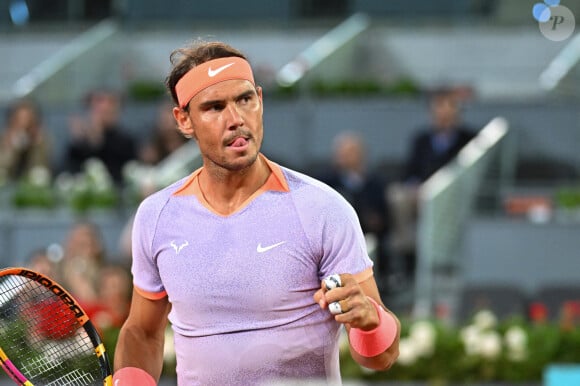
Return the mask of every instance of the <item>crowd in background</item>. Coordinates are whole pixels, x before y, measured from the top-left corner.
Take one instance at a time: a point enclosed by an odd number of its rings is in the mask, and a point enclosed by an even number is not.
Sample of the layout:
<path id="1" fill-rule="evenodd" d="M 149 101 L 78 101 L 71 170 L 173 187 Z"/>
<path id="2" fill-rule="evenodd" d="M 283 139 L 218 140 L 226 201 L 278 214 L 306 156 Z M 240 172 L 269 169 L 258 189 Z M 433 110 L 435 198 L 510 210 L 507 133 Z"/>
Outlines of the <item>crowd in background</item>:
<path id="1" fill-rule="evenodd" d="M 437 170 L 451 160 L 476 132 L 462 122 L 460 111 L 460 96 L 451 89 L 441 89 L 431 93 L 429 107 L 431 120 L 422 127 L 414 128 L 415 134 L 408 146 L 407 156 L 399 174 L 387 176 L 367 163 L 366 155 L 366 140 L 353 128 L 342 130 L 329 144 L 331 156 L 321 168 L 304 171 L 333 187 L 350 202 L 358 215 L 375 263 L 375 271 L 379 282 L 386 282 L 385 291 L 396 291 L 397 287 L 413 282 L 415 267 L 415 253 L 414 236 L 417 214 L 417 187 Z M 0 180 L 10 183 L 24 178 L 35 169 L 42 168 L 52 178 L 63 172 L 74 174 L 80 172 L 87 161 L 94 158 L 101 160 L 117 187 L 123 187 L 123 168 L 132 160 L 151 167 L 158 164 L 188 141 L 176 128 L 170 101 L 159 101 L 155 120 L 137 136 L 122 123 L 123 103 L 122 95 L 112 90 L 92 90 L 83 101 L 84 110 L 82 115 L 71 115 L 68 121 L 68 137 L 57 139 L 66 141 L 63 154 L 56 158 L 52 146 L 56 138 L 51 137 L 44 124 L 40 105 L 32 99 L 19 99 L 7 108 L 3 127 L 0 133 Z M 29 262 L 31 266 L 58 278 L 81 302 L 101 327 L 120 326 L 126 314 L 130 297 L 130 219 L 126 227 L 128 231 L 119 236 L 120 256 L 108 256 L 98 226 L 88 221 L 75 222 L 64 239 L 54 241 L 63 245 L 61 254 L 46 249 L 31 252 Z M 61 160 L 54 165 L 53 159 Z"/>
<path id="2" fill-rule="evenodd" d="M 159 103 L 157 119 L 137 137 L 122 123 L 123 99 L 121 94 L 113 90 L 92 90 L 83 102 L 83 114 L 71 114 L 68 121 L 68 138 L 54 138 L 44 123 L 40 102 L 30 98 L 24 98 L 13 101 L 6 109 L 4 122 L 0 130 L 0 185 L 14 184 L 26 179 L 41 169 L 51 180 L 61 173 L 80 173 L 88 160 L 97 159 L 101 161 L 117 187 L 123 188 L 123 169 L 131 160 L 154 167 L 188 140 L 177 131 L 169 102 L 165 101 Z M 107 250 L 99 226 L 88 218 L 80 219 L 73 224 L 61 240 L 54 240 L 54 244 L 28 251 L 27 263 L 29 267 L 44 273 L 62 283 L 79 301 L 96 325 L 102 329 L 120 327 L 128 312 L 131 290 L 130 259 L 130 248 L 126 248 L 126 235 L 119 235 L 120 252 Z M 56 141 L 66 141 L 63 154 L 54 154 L 54 143 Z"/>
<path id="3" fill-rule="evenodd" d="M 0 181 L 14 182 L 26 177 L 35 167 L 45 168 L 51 177 L 62 172 L 79 173 L 88 159 L 96 158 L 103 162 L 115 183 L 119 185 L 123 185 L 123 169 L 128 162 L 135 160 L 148 165 L 155 165 L 187 141 L 176 129 L 169 102 L 160 101 L 157 120 L 140 132 L 138 138 L 122 122 L 123 99 L 120 93 L 110 90 L 94 90 L 88 94 L 83 102 L 84 110 L 80 115 L 71 115 L 68 121 L 67 138 L 53 138 L 45 126 L 40 105 L 34 99 L 26 98 L 17 100 L 7 107 L 3 126 L 0 131 Z M 54 154 L 53 142 L 57 140 L 66 142 L 63 154 Z"/>

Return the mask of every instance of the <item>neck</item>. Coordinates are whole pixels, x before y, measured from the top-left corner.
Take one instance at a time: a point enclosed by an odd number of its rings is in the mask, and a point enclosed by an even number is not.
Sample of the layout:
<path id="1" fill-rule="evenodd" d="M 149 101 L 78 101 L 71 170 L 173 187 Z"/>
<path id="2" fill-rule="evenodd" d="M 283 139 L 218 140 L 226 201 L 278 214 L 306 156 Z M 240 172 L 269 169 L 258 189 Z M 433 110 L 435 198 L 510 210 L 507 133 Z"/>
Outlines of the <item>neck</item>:
<path id="1" fill-rule="evenodd" d="M 199 183 L 200 189 L 205 199 L 211 207 L 219 213 L 224 215 L 228 215 L 234 212 L 248 200 L 267 180 L 271 172 L 266 162 L 262 157 L 259 156 L 249 167 L 239 171 L 229 171 L 219 168 L 205 167 L 199 175 Z"/>

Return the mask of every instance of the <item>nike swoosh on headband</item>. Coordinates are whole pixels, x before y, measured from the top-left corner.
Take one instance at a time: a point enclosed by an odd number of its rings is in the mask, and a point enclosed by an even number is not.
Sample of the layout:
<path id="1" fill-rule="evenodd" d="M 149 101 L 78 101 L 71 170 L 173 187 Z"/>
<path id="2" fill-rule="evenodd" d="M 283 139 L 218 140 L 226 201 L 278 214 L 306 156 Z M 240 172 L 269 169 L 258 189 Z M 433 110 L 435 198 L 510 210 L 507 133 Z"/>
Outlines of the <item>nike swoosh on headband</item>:
<path id="1" fill-rule="evenodd" d="M 244 58 L 235 57 L 227 57 L 210 60 L 192 68 L 176 83 L 175 90 L 180 108 L 183 108 L 190 102 L 192 98 L 202 90 L 210 86 L 223 81 L 237 79 L 250 81 L 253 85 L 255 84 L 250 64 Z"/>
<path id="2" fill-rule="evenodd" d="M 212 68 L 210 66 L 208 69 L 208 75 L 209 77 L 213 77 L 234 64 L 233 62 L 228 64 L 227 64 L 217 68 L 218 69 L 212 70 Z"/>

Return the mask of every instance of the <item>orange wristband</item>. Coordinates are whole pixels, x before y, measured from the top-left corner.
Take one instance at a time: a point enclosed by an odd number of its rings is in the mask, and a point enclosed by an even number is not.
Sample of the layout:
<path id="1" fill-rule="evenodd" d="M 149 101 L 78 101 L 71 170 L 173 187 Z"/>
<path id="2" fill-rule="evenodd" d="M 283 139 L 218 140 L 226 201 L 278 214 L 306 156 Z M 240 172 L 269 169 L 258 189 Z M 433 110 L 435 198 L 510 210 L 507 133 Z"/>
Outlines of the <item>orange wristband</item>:
<path id="1" fill-rule="evenodd" d="M 113 380 L 113 384 L 116 386 L 156 386 L 157 384 L 151 375 L 142 369 L 135 367 L 126 367 L 118 370 L 114 373 Z"/>
<path id="2" fill-rule="evenodd" d="M 358 353 L 365 357 L 374 357 L 386 351 L 393 343 L 397 335 L 397 324 L 395 318 L 381 307 L 373 298 L 366 297 L 372 302 L 376 309 L 379 317 L 379 325 L 372 330 L 366 331 L 356 328 L 351 328 L 349 332 L 349 339 L 351 347 Z"/>

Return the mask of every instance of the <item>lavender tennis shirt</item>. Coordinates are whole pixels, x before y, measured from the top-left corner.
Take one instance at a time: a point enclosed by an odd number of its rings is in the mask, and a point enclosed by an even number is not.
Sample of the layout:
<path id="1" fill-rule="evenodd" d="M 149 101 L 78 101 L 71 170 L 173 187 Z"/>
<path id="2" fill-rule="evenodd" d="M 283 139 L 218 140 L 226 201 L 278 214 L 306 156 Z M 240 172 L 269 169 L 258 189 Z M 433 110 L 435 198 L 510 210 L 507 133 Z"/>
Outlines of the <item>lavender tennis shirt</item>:
<path id="1" fill-rule="evenodd" d="M 266 184 L 236 212 L 227 216 L 219 215 L 211 209 L 201 194 L 197 177 L 202 169 L 145 199 L 137 211 L 133 231 L 133 271 L 135 289 L 149 299 L 160 299 L 167 295 L 172 307 L 169 317 L 174 332 L 179 385 L 268 385 L 287 379 L 315 379 L 333 385 L 341 383 L 338 353 L 339 325 L 327 310 L 323 310 L 313 301 L 313 295 L 320 287 L 321 280 L 332 273 L 352 273 L 361 282 L 372 275 L 372 263 L 367 254 L 364 237 L 354 210 L 339 194 L 319 181 L 266 160 L 272 172 Z"/>

